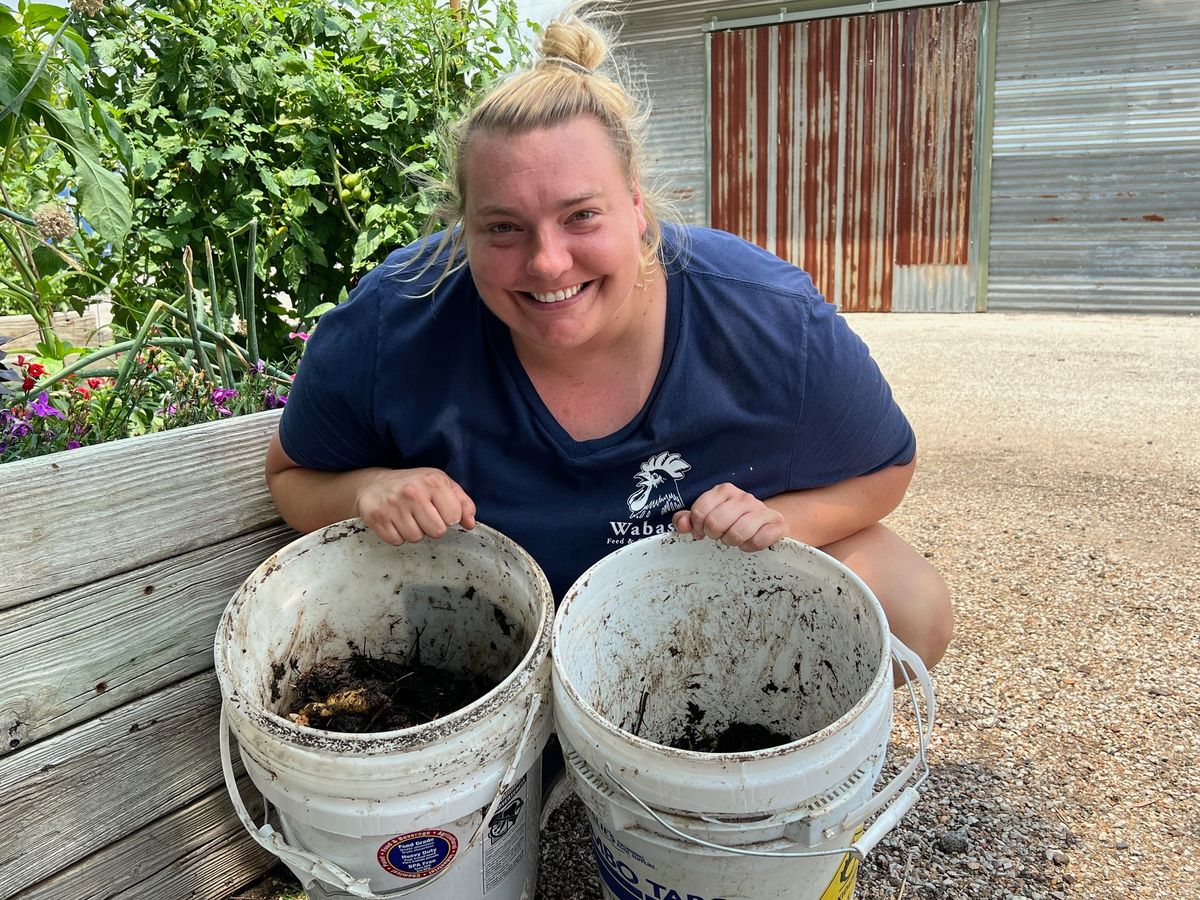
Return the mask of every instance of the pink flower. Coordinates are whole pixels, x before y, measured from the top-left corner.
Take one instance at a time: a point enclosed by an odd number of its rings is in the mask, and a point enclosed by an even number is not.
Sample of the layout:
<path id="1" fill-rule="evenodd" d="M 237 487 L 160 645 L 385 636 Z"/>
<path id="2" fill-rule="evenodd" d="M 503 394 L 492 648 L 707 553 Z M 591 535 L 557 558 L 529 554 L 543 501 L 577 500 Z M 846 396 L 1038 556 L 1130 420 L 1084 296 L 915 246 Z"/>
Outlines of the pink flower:
<path id="1" fill-rule="evenodd" d="M 294 331 L 289 333 L 289 338 L 294 339 L 298 339 L 302 341 L 307 341 L 309 338 L 309 333 L 301 331 L 298 332 Z"/>

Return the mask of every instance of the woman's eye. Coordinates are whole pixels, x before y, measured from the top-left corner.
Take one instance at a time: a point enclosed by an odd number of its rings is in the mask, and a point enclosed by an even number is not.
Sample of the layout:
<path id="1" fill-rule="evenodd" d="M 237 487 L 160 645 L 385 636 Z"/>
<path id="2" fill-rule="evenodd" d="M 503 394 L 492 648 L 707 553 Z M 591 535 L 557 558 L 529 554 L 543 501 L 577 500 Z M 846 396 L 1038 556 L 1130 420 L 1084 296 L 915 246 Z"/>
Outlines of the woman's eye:
<path id="1" fill-rule="evenodd" d="M 507 234 L 512 232 L 515 228 L 509 223 L 496 223 L 488 226 L 488 230 L 492 233 L 497 234 Z"/>
<path id="2" fill-rule="evenodd" d="M 576 221 L 586 221 L 594 218 L 598 214 L 593 210 L 580 210 L 574 214 L 573 219 Z"/>

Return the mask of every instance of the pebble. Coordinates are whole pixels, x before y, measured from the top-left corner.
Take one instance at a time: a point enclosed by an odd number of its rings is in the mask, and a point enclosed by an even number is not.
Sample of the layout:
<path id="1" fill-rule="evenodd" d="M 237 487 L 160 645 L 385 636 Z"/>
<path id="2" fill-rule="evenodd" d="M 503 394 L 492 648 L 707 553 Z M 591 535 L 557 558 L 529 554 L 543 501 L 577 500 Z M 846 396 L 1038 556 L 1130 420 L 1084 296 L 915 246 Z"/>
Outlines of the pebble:
<path id="1" fill-rule="evenodd" d="M 943 832 L 936 838 L 936 846 L 941 852 L 949 854 L 958 854 L 966 852 L 970 845 L 969 837 L 965 829 Z"/>

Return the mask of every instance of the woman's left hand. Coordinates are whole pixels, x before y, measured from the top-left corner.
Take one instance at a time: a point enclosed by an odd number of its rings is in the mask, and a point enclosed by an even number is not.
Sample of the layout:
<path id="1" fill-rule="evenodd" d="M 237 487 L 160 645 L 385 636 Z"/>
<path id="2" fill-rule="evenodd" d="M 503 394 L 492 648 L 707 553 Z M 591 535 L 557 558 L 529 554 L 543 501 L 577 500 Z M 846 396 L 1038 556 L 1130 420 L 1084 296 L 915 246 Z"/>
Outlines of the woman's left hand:
<path id="1" fill-rule="evenodd" d="M 675 513 L 672 522 L 678 532 L 691 534 L 697 539 L 707 536 L 748 552 L 761 550 L 776 542 L 785 535 L 786 522 L 783 514 L 769 507 L 753 495 L 729 483 L 724 483 L 704 492 L 689 509 Z"/>

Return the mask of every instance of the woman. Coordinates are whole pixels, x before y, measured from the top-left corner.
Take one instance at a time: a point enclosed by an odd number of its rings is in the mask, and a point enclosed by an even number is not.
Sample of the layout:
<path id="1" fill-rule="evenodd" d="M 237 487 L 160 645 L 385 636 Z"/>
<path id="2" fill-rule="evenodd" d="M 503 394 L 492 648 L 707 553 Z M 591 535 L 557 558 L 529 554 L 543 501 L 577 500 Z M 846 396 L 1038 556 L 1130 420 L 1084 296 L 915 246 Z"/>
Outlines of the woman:
<path id="1" fill-rule="evenodd" d="M 633 101 L 621 86 L 598 70 L 608 51 L 602 35 L 585 20 L 571 16 L 546 28 L 536 66 L 494 89 L 459 128 L 453 187 L 442 236 L 398 251 L 362 280 L 347 302 L 327 314 L 309 345 L 267 460 L 267 482 L 282 516 L 300 532 L 357 515 L 391 544 L 439 537 L 455 524 L 471 529 L 479 517 L 517 541 L 539 561 L 558 599 L 590 564 L 624 543 L 672 528 L 756 552 L 789 534 L 842 560 L 873 588 L 894 632 L 931 666 L 941 657 L 950 638 L 952 616 L 943 580 L 922 556 L 879 523 L 902 499 L 915 467 L 915 439 L 866 349 L 801 271 L 739 238 L 706 229 L 663 229 L 643 188 Z"/>

